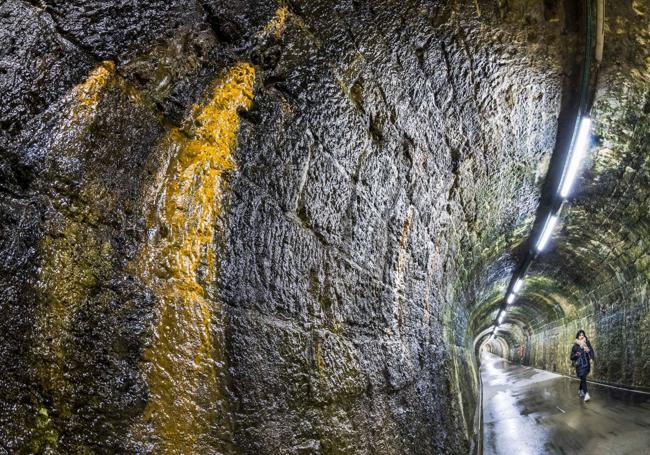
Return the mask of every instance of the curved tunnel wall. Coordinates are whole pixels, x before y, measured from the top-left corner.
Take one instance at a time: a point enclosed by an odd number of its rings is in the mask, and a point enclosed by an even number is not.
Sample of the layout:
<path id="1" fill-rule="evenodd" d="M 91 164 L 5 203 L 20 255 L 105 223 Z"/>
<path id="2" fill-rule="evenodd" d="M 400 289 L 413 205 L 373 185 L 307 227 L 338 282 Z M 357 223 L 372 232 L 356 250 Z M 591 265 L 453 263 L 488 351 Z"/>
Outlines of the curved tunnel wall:
<path id="1" fill-rule="evenodd" d="M 456 2 L 446 6 L 428 2 L 189 2 L 116 2 L 110 10 L 97 3 L 5 1 L 0 7 L 2 50 L 15 72 L 0 71 L 0 85 L 11 101 L 1 106 L 2 309 L 0 439 L 5 450 L 103 451 L 237 453 L 466 453 L 472 436 L 477 383 L 473 341 L 516 262 L 516 252 L 531 226 L 555 138 L 558 113 L 575 61 L 577 11 L 566 10 L 557 2 Z M 526 335 L 532 344 L 551 311 L 542 292 L 533 306 L 523 307 L 508 333 L 508 348 Z"/>

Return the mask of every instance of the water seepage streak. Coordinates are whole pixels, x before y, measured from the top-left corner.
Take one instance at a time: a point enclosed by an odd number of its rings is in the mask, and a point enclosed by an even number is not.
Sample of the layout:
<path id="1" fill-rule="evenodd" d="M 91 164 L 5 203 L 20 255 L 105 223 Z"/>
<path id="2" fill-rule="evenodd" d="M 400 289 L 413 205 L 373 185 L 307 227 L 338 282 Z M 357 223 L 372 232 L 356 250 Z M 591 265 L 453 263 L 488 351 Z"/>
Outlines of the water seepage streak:
<path id="1" fill-rule="evenodd" d="M 233 156 L 239 124 L 238 110 L 251 108 L 255 73 L 252 65 L 241 63 L 226 71 L 214 84 L 204 105 L 194 106 L 183 127 L 172 129 L 160 144 L 164 154 L 171 152 L 171 159 L 157 190 L 155 203 L 148 220 L 149 237 L 133 266 L 139 279 L 153 290 L 157 298 L 153 342 L 144 352 L 144 366 L 148 380 L 149 396 L 142 420 L 134 430 L 138 439 L 164 453 L 207 453 L 202 449 L 215 448 L 229 443 L 222 438 L 231 433 L 223 382 L 226 372 L 223 349 L 221 316 L 214 290 L 216 263 L 217 224 L 224 192 L 224 173 L 235 168 Z"/>

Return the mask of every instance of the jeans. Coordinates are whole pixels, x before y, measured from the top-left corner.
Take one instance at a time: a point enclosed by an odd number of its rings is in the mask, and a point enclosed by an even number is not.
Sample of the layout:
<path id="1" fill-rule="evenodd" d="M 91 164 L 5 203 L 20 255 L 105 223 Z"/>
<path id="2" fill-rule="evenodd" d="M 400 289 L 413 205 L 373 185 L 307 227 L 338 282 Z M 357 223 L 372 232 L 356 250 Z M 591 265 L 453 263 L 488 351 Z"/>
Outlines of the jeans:
<path id="1" fill-rule="evenodd" d="M 579 392 L 583 395 L 584 395 L 588 393 L 587 386 L 587 380 L 586 378 L 588 373 L 584 373 L 584 374 L 579 376 L 580 380 Z"/>

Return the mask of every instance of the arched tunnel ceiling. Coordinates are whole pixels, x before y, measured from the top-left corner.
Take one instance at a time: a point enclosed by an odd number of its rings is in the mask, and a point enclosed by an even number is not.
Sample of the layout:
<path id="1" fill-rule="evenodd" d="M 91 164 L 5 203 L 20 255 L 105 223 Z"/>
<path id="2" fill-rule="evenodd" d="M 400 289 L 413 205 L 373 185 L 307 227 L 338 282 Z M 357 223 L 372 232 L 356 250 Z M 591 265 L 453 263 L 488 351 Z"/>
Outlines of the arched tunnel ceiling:
<path id="1" fill-rule="evenodd" d="M 554 280 L 548 276 L 531 271 L 526 281 L 526 285 L 519 294 L 515 302 L 508 306 L 508 311 L 504 319 L 505 324 L 510 323 L 529 333 L 535 328 L 543 325 L 552 323 L 567 317 L 575 317 L 579 309 L 580 301 L 576 296 L 576 288 L 568 288 L 565 280 Z M 488 298 L 481 301 L 479 308 L 474 310 L 470 324 L 470 328 L 481 337 L 486 329 L 492 326 L 504 299 L 505 284 L 496 288 Z M 508 331 L 507 324 L 501 331 Z"/>
<path id="2" fill-rule="evenodd" d="M 622 308 L 634 315 L 634 321 L 643 321 L 648 278 L 650 274 L 650 195 L 648 191 L 650 180 L 650 89 L 650 67 L 646 43 L 649 37 L 645 19 L 634 23 L 630 18 L 643 18 L 649 7 L 640 3 L 631 8 L 628 3 L 607 4 L 606 31 L 616 34 L 611 43 L 607 41 L 604 59 L 598 67 L 598 83 L 593 87 L 594 102 L 592 117 L 594 121 L 593 144 L 590 157 L 584 165 L 584 175 L 580 180 L 545 253 L 539 256 L 529 271 L 526 287 L 508 311 L 505 321 L 514 320 L 522 328 L 566 323 L 573 320 L 587 322 L 584 317 L 591 313 L 596 320 L 601 316 L 611 317 Z M 480 300 L 479 310 L 473 316 L 476 339 L 485 339 L 483 331 L 493 322 L 503 298 L 508 278 L 503 277 L 500 293 Z M 523 338 L 512 337 L 515 345 L 523 343 Z M 506 325 L 500 332 L 509 331 Z"/>
<path id="3" fill-rule="evenodd" d="M 631 101 L 612 119 L 612 113 L 600 107 L 597 100 L 593 115 L 597 125 L 595 132 L 598 142 L 594 145 L 593 154 L 575 198 L 551 241 L 549 252 L 541 256 L 531 269 L 527 282 L 551 281 L 541 288 L 536 298 L 557 300 L 566 314 L 569 305 L 569 316 L 575 317 L 578 306 L 591 304 L 593 300 L 583 295 L 591 292 L 596 300 L 599 288 L 610 288 L 616 299 L 623 301 L 629 298 L 635 283 L 645 284 L 650 274 L 650 218 L 648 153 L 650 141 L 649 101 L 647 89 L 634 93 L 636 105 Z M 613 143 L 607 139 L 610 129 L 627 128 L 629 143 Z M 514 308 L 525 306 L 531 297 L 525 289 Z M 563 317 L 559 314 L 546 316 L 545 320 L 550 323 L 555 318 Z M 616 160 L 612 149 L 625 151 Z"/>

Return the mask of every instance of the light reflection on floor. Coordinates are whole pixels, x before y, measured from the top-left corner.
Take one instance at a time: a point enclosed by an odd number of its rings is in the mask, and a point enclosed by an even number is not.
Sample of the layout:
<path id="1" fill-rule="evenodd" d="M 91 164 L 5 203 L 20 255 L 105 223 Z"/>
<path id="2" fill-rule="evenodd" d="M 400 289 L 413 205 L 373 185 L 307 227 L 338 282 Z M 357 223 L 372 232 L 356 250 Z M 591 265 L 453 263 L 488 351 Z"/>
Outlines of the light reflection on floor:
<path id="1" fill-rule="evenodd" d="M 650 397 L 589 384 L 592 401 L 584 404 L 577 396 L 578 382 L 541 370 L 511 364 L 500 358 L 488 353 L 481 353 L 481 373 L 483 384 L 484 451 L 485 455 L 500 454 L 536 455 L 541 454 L 610 454 L 650 455 Z"/>

